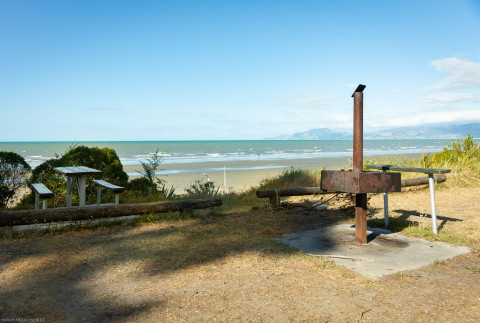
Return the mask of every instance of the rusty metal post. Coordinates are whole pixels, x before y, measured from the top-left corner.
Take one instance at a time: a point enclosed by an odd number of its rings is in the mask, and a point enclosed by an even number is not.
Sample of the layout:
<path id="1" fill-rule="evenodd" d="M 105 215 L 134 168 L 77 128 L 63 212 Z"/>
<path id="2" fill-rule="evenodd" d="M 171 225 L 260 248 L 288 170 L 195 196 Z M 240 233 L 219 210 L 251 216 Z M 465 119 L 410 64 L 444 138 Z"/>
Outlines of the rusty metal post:
<path id="1" fill-rule="evenodd" d="M 363 90 L 367 86 L 360 84 L 355 91 L 352 96 L 354 98 L 354 102 L 353 147 L 353 172 L 363 172 Z M 367 193 L 361 193 L 356 195 L 355 218 L 355 242 L 359 244 L 367 244 Z"/>

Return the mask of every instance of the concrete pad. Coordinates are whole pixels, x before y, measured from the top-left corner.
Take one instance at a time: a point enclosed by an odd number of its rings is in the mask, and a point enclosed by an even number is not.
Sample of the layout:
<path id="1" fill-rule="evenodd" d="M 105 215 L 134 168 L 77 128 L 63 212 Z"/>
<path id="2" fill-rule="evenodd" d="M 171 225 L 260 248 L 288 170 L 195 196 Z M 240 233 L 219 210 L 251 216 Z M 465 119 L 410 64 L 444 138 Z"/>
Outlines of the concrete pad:
<path id="1" fill-rule="evenodd" d="M 342 224 L 303 232 L 283 235 L 282 242 L 301 250 L 309 254 L 329 256 L 335 263 L 349 268 L 360 274 L 373 279 L 401 271 L 416 269 L 432 264 L 437 260 L 445 260 L 463 254 L 469 253 L 471 249 L 461 246 L 456 246 L 440 242 L 432 242 L 421 239 L 408 237 L 397 234 L 385 229 L 375 228 L 367 228 L 367 245 L 363 246 L 355 245 L 355 230 L 354 225 Z"/>

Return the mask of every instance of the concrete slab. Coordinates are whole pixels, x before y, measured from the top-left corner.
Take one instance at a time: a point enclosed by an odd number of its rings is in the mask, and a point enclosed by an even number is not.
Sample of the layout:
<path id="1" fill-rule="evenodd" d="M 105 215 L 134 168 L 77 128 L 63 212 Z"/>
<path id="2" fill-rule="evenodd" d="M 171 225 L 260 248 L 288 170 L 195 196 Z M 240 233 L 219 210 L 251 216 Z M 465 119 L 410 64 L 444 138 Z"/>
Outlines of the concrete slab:
<path id="1" fill-rule="evenodd" d="M 342 224 L 303 232 L 283 235 L 282 242 L 310 254 L 329 256 L 335 263 L 349 268 L 360 274 L 374 279 L 401 271 L 416 269 L 432 264 L 437 260 L 445 260 L 463 254 L 469 253 L 471 249 L 461 246 L 456 246 L 440 242 L 432 242 L 421 239 L 403 236 L 384 229 L 376 228 L 367 228 L 367 246 L 354 245 L 355 237 L 354 225 Z"/>

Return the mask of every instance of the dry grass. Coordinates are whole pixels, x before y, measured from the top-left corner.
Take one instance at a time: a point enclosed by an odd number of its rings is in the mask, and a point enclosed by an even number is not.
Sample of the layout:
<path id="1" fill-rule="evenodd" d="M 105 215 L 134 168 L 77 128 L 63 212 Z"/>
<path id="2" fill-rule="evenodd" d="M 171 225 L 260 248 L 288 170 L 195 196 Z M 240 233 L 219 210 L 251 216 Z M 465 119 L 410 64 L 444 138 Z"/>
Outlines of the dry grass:
<path id="1" fill-rule="evenodd" d="M 51 234 L 32 234 L 23 237 L 5 238 L 0 241 L 0 317 L 44 318 L 48 321 L 215 321 L 349 321 L 360 320 L 427 321 L 432 318 L 447 321 L 453 317 L 474 320 L 480 317 L 478 299 L 478 272 L 480 256 L 473 254 L 435 264 L 424 269 L 389 276 L 379 281 L 368 280 L 347 269 L 334 265 L 330 259 L 309 256 L 278 242 L 277 238 L 286 233 L 296 232 L 342 222 L 352 222 L 353 214 L 351 208 L 333 208 L 319 212 L 305 207 L 275 210 L 264 208 L 245 211 L 231 211 L 221 215 L 202 214 L 195 218 L 178 217 L 172 214 L 162 219 L 149 218 L 137 223 L 101 227 Z M 475 199 L 478 189 L 437 190 L 437 208 L 442 225 L 440 239 L 447 237 L 463 238 L 473 248 L 479 248 L 480 222 L 478 218 L 479 202 Z M 427 190 L 391 195 L 391 211 L 394 218 L 406 217 L 403 232 L 414 235 L 418 232 L 429 232 L 429 218 L 422 228 L 419 214 L 429 212 L 429 196 Z M 376 217 L 381 217 L 382 197 L 374 196 L 369 202 Z M 443 295 L 441 312 L 437 311 L 439 294 Z"/>
<path id="2" fill-rule="evenodd" d="M 337 266 L 329 259 L 309 256 L 279 242 L 278 238 L 287 233 L 297 232 L 343 222 L 353 222 L 353 211 L 347 199 L 331 201 L 329 209 L 320 211 L 307 206 L 326 197 L 307 197 L 303 207 L 273 210 L 267 207 L 268 201 L 257 199 L 252 191 L 239 195 L 224 196 L 224 206 L 210 211 L 195 211 L 193 218 L 177 214 L 149 215 L 133 222 L 74 226 L 58 230 L 22 233 L 3 229 L 0 244 L 0 319 L 21 318 L 71 322 L 84 321 L 270 321 L 274 322 L 301 321 L 480 321 L 480 307 L 478 282 L 480 263 L 480 204 L 477 187 L 441 188 L 436 191 L 440 235 L 434 236 L 431 232 L 429 193 L 424 189 L 390 195 L 390 216 L 396 230 L 404 234 L 471 246 L 475 253 L 439 262 L 422 269 L 395 274 L 376 281 L 364 278 L 345 268 Z M 383 221 L 383 203 L 381 194 L 370 198 L 371 223 Z"/>

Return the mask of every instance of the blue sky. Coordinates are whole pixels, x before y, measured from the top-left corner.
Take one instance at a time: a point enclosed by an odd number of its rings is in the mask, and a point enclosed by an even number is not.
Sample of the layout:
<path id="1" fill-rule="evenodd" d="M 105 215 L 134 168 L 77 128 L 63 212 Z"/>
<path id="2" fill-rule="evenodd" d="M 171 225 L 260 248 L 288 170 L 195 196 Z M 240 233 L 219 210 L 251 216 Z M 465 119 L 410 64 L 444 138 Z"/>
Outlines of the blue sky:
<path id="1" fill-rule="evenodd" d="M 169 140 L 207 140 L 260 139 L 317 128 L 351 131 L 353 108 L 351 94 L 358 83 L 366 84 L 364 103 L 365 130 L 450 122 L 480 122 L 480 1 L 302 1 L 98 1 L 45 1 L 0 0 L 0 106 L 1 116 L 0 141 Z"/>

